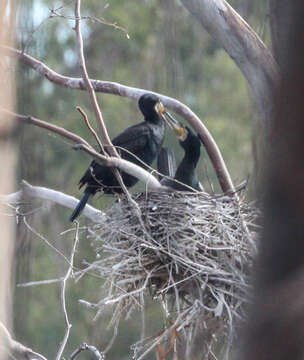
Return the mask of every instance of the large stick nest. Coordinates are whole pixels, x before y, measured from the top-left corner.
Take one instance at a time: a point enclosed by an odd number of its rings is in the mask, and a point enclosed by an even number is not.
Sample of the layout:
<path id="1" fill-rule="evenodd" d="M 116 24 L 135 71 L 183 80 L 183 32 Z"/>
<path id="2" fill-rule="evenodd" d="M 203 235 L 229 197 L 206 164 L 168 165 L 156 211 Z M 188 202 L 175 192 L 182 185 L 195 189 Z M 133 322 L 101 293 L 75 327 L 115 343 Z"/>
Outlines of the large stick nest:
<path id="1" fill-rule="evenodd" d="M 141 341 L 134 346 L 135 357 L 140 358 L 156 345 L 168 338 L 172 338 L 172 330 L 184 335 L 185 351 L 190 351 L 199 335 L 201 348 L 203 335 L 205 339 L 205 350 L 211 352 L 213 343 L 219 337 L 226 337 L 226 349 L 230 346 L 232 338 L 232 322 L 243 317 L 244 305 L 248 298 L 249 283 L 248 278 L 255 250 L 253 240 L 256 211 L 242 202 L 227 196 L 215 197 L 200 193 L 163 192 L 159 193 L 139 193 L 133 197 L 140 210 L 141 216 L 133 205 L 126 200 L 122 200 L 111 207 L 102 222 L 90 229 L 90 235 L 96 242 L 96 250 L 101 258 L 89 266 L 90 270 L 96 271 L 106 280 L 105 284 L 107 295 L 96 305 L 100 313 L 108 304 L 116 305 L 111 324 L 117 326 L 122 315 L 129 315 L 135 308 L 144 309 L 146 295 L 150 295 L 161 300 L 171 320 L 170 326 L 155 337 Z"/>

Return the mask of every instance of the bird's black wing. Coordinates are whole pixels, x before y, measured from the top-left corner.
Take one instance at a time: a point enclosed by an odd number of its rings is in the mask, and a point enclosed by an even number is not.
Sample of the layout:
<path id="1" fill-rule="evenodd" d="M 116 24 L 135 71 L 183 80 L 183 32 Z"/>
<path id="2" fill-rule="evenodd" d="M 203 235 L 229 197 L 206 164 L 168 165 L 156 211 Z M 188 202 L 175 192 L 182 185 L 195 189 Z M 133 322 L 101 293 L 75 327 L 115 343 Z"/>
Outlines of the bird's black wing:
<path id="1" fill-rule="evenodd" d="M 173 178 L 175 174 L 176 170 L 176 160 L 174 154 L 172 150 L 165 147 L 162 147 L 157 160 L 157 167 L 159 174 L 160 172 L 159 179 L 160 181 L 163 177 L 162 175 L 168 176 Z"/>
<path id="2" fill-rule="evenodd" d="M 132 126 L 128 128 L 112 140 L 113 145 L 119 148 L 120 147 L 125 149 L 133 153 L 140 152 L 147 144 L 151 133 L 149 128 L 145 122 Z"/>
<path id="3" fill-rule="evenodd" d="M 134 125 L 128 128 L 112 140 L 113 145 L 116 146 L 118 151 L 122 153 L 121 148 L 125 149 L 129 152 L 133 154 L 139 153 L 146 145 L 148 141 L 150 135 L 150 131 L 148 126 L 147 126 L 145 122 L 138 124 Z M 92 182 L 92 172 L 95 173 L 97 169 L 100 172 L 106 171 L 105 168 L 94 160 L 93 160 L 85 173 L 79 182 L 79 189 L 86 184 Z M 132 158 L 132 155 L 128 156 L 128 153 L 122 154 L 123 158 Z M 101 176 L 97 176 L 98 179 Z"/>

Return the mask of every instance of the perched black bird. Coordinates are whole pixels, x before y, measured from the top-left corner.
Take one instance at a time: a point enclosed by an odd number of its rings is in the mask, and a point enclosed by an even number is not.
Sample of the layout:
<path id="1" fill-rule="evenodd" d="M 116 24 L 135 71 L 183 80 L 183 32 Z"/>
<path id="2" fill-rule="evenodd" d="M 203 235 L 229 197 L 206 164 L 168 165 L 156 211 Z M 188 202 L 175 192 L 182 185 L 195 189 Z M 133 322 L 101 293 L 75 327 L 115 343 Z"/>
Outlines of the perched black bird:
<path id="1" fill-rule="evenodd" d="M 194 133 L 189 127 L 180 127 L 179 133 L 180 135 L 178 138 L 181 146 L 185 152 L 184 156 L 177 169 L 174 176 L 174 180 L 166 178 L 162 179 L 161 183 L 174 189 L 180 191 L 191 191 L 190 187 L 198 191 L 203 191 L 203 187 L 199 182 L 197 176 L 196 169 L 198 161 L 200 157 L 200 153 L 201 141 L 199 135 Z M 168 166 L 163 163 L 158 166 L 165 168 L 169 168 L 173 165 L 172 155 L 166 158 L 163 154 L 164 157 L 162 161 L 169 162 Z M 170 175 L 169 173 L 164 175 Z"/>
<path id="2" fill-rule="evenodd" d="M 171 128 L 172 126 L 173 118 L 166 112 L 164 107 L 159 98 L 153 94 L 148 93 L 143 95 L 139 98 L 138 105 L 144 117 L 145 121 L 141 123 L 128 128 L 112 140 L 113 145 L 117 148 L 122 158 L 143 167 L 151 164 L 158 154 L 163 142 L 165 134 L 165 120 Z M 97 191 L 102 191 L 107 194 L 122 193 L 122 189 L 119 184 L 111 168 L 101 165 L 93 160 L 84 175 L 79 182 L 79 189 L 86 185 L 84 193 L 80 201 L 71 216 L 69 221 L 74 221 L 84 208 L 89 198 L 94 195 Z M 126 187 L 130 187 L 136 184 L 139 179 L 124 172 L 121 172 L 122 178 Z"/>

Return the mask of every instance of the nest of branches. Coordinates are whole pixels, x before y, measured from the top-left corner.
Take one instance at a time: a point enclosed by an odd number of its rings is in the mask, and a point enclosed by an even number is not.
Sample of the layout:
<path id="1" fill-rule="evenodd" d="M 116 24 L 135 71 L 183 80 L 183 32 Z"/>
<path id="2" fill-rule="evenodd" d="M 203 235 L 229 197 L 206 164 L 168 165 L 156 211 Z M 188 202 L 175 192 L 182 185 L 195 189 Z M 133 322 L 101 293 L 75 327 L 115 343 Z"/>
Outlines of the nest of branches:
<path id="1" fill-rule="evenodd" d="M 168 319 L 168 326 L 154 337 L 142 340 L 133 346 L 135 358 L 140 359 L 155 346 L 166 346 L 166 352 L 174 351 L 177 342 L 181 344 L 185 353 L 193 351 L 199 338 L 200 352 L 204 344 L 205 353 L 211 353 L 217 339 L 225 340 L 226 351 L 232 343 L 234 320 L 242 319 L 250 288 L 248 276 L 255 251 L 253 238 L 257 213 L 252 207 L 226 196 L 216 197 L 200 193 L 164 192 L 139 193 L 133 197 L 140 210 L 140 215 L 132 203 L 122 200 L 111 207 L 101 222 L 90 229 L 90 237 L 94 239 L 95 247 L 100 258 L 88 267 L 95 271 L 105 279 L 106 296 L 96 305 L 100 313 L 109 303 L 115 306 L 111 324 L 117 326 L 122 316 L 128 316 L 135 308 L 143 310 L 148 295 L 160 300 L 165 308 Z"/>

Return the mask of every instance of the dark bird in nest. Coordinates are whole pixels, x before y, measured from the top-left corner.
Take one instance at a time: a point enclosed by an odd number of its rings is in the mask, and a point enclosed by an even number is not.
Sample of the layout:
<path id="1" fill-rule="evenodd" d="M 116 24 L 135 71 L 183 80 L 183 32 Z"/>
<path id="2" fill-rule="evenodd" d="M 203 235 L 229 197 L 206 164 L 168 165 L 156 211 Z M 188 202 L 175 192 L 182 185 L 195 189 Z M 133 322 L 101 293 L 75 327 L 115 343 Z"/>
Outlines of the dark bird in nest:
<path id="1" fill-rule="evenodd" d="M 158 155 L 162 145 L 165 135 L 165 121 L 170 128 L 175 129 L 179 128 L 177 121 L 168 113 L 159 98 L 155 94 L 147 93 L 139 97 L 138 106 L 144 117 L 144 122 L 135 125 L 128 128 L 112 140 L 113 145 L 116 147 L 122 159 L 129 161 L 144 168 L 146 165 L 150 166 L 153 161 Z M 111 168 L 104 166 L 93 160 L 85 173 L 79 182 L 79 189 L 86 185 L 85 190 L 81 199 L 70 217 L 70 221 L 74 221 L 82 211 L 90 197 L 94 195 L 97 191 L 102 191 L 106 194 L 122 193 L 123 191 L 114 174 Z M 122 179 L 126 187 L 131 187 L 138 182 L 137 178 L 124 172 L 121 172 Z"/>
<path id="2" fill-rule="evenodd" d="M 180 146 L 184 149 L 184 156 L 176 171 L 173 180 L 165 176 L 161 181 L 162 185 L 165 185 L 179 191 L 191 191 L 191 188 L 198 191 L 203 191 L 203 187 L 198 180 L 196 169 L 200 156 L 201 138 L 200 140 L 199 134 L 195 134 L 189 127 L 183 127 L 181 126 L 178 131 L 179 135 L 178 138 Z M 172 174 L 174 172 L 175 160 L 174 154 L 170 150 L 163 148 L 159 157 L 158 165 L 158 169 L 165 171 L 164 175 L 173 177 Z"/>

